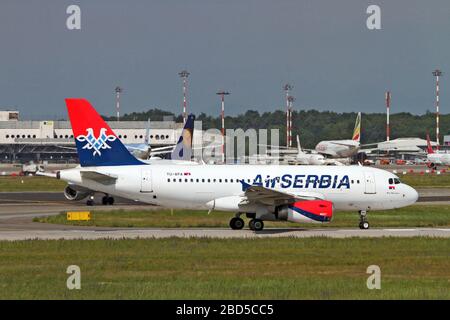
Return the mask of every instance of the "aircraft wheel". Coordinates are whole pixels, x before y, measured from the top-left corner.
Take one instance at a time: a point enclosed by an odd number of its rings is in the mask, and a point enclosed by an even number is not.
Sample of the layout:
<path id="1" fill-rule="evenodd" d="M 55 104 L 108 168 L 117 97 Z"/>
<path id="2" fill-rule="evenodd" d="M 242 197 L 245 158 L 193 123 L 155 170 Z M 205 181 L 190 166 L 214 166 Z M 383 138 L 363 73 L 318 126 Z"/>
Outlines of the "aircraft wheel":
<path id="1" fill-rule="evenodd" d="M 109 197 L 107 196 L 103 196 L 102 199 L 102 205 L 107 205 L 108 203 Z"/>
<path id="2" fill-rule="evenodd" d="M 235 217 L 231 219 L 229 224 L 231 228 L 231 229 L 235 230 L 239 230 L 243 228 L 244 227 L 244 223 L 243 219 L 236 217 Z"/>
<path id="3" fill-rule="evenodd" d="M 94 200 L 93 199 L 89 199 L 88 201 L 87 199 L 86 205 L 89 206 L 93 206 L 94 204 Z"/>
<path id="4" fill-rule="evenodd" d="M 263 230 L 264 226 L 264 224 L 262 220 L 258 219 L 252 219 L 251 221 L 250 219 L 249 225 L 250 229 L 254 231 L 259 231 Z"/>
<path id="5" fill-rule="evenodd" d="M 108 197 L 108 203 L 107 201 L 108 205 L 113 205 L 115 201 L 114 197 Z"/>
<path id="6" fill-rule="evenodd" d="M 369 229 L 370 225 L 369 225 L 368 221 L 363 221 L 365 222 L 361 222 L 360 221 L 359 228 L 364 230 Z"/>

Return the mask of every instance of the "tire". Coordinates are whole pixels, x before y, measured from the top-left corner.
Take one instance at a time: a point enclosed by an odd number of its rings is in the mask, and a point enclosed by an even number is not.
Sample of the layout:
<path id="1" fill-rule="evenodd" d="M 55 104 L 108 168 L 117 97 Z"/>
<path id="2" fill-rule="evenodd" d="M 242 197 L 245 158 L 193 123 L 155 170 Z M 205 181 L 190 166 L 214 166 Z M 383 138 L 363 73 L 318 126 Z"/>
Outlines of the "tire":
<path id="1" fill-rule="evenodd" d="M 370 225 L 369 226 L 369 222 L 365 221 L 364 222 L 360 222 L 359 227 L 361 228 L 359 229 L 365 230 L 369 229 Z"/>
<path id="2" fill-rule="evenodd" d="M 107 205 L 108 204 L 109 205 L 113 205 L 115 201 L 114 197 L 108 197 Z"/>
<path id="3" fill-rule="evenodd" d="M 102 205 L 107 205 L 109 200 L 107 196 L 103 196 L 105 197 L 102 197 Z"/>
<path id="4" fill-rule="evenodd" d="M 94 201 L 90 199 L 88 201 L 87 199 L 86 205 L 89 206 L 93 206 L 94 205 Z"/>
<path id="5" fill-rule="evenodd" d="M 251 230 L 255 230 L 254 227 L 254 223 L 255 219 L 252 219 L 250 220 L 248 226 L 249 224 L 249 229 Z"/>
<path id="6" fill-rule="evenodd" d="M 244 226 L 244 221 L 240 218 L 235 217 L 231 219 L 229 224 L 231 228 L 231 229 L 235 230 L 239 230 L 243 228 Z"/>
<path id="7" fill-rule="evenodd" d="M 263 230 L 264 226 L 264 224 L 262 220 L 258 219 L 254 219 L 253 226 L 253 230 L 255 231 L 259 231 Z"/>

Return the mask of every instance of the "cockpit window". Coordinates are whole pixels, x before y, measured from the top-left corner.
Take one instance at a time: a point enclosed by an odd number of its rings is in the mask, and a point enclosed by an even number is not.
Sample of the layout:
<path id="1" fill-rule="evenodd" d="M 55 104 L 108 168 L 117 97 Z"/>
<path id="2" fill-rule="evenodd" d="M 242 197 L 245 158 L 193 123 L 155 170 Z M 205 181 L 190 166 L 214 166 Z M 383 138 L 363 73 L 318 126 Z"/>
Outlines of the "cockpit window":
<path id="1" fill-rule="evenodd" d="M 395 185 L 396 184 L 400 184 L 401 182 L 399 178 L 394 178 Z"/>
<path id="2" fill-rule="evenodd" d="M 390 184 L 394 184 L 393 178 L 389 178 L 388 183 Z"/>

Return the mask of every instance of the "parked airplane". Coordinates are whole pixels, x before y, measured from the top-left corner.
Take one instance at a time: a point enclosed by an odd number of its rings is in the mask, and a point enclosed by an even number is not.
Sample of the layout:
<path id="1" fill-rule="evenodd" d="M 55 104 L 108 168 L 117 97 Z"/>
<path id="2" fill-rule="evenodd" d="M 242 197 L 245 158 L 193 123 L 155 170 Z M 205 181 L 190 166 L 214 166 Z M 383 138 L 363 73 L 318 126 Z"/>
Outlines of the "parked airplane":
<path id="1" fill-rule="evenodd" d="M 430 138 L 428 134 L 427 135 L 427 157 L 428 167 L 436 169 L 438 165 L 445 166 L 450 166 L 450 153 L 443 153 L 435 152 L 432 147 L 430 142 Z"/>
<path id="2" fill-rule="evenodd" d="M 359 151 L 360 147 L 360 141 L 361 113 L 358 113 L 352 138 L 351 140 L 332 140 L 322 141 L 317 144 L 315 148 L 317 152 L 326 156 L 330 158 L 348 158 L 353 156 Z"/>
<path id="3" fill-rule="evenodd" d="M 190 159 L 192 154 L 192 149 L 193 135 L 195 116 L 191 114 L 188 117 L 179 139 L 176 145 L 164 146 L 163 147 L 151 148 L 149 141 L 150 121 L 149 118 L 145 137 L 143 143 L 125 144 L 125 146 L 136 158 L 144 160 L 151 159 L 157 160 L 158 159 L 164 159 L 168 154 L 168 159 L 181 160 Z"/>
<path id="4" fill-rule="evenodd" d="M 233 165 L 168 165 L 164 163 L 149 164 L 139 160 L 131 155 L 107 124 L 93 108 L 86 99 L 66 99 L 70 121 L 71 121 L 81 167 L 58 171 L 57 178 L 86 188 L 163 207 L 230 211 L 237 214 L 230 221 L 230 228 L 235 229 L 242 229 L 245 223 L 240 216 L 245 213 L 250 219 L 249 228 L 256 231 L 262 230 L 266 221 L 317 222 L 321 223 L 330 222 L 335 210 L 350 210 L 359 211 L 360 219 L 360 228 L 367 229 L 369 225 L 366 215 L 368 211 L 391 209 L 411 205 L 417 200 L 418 194 L 413 188 L 400 182 L 398 177 L 387 171 L 359 166 L 341 167 L 309 166 Z"/>

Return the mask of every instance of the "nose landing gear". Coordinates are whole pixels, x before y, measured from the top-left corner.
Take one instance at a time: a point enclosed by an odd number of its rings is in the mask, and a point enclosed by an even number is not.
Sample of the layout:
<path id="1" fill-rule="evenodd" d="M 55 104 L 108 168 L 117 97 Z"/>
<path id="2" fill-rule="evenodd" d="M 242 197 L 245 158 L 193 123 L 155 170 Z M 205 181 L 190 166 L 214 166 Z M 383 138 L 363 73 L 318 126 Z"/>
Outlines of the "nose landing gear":
<path id="1" fill-rule="evenodd" d="M 360 220 L 359 227 L 361 229 L 369 229 L 370 226 L 369 223 L 367 219 L 367 211 L 365 210 L 360 210 L 359 213 Z"/>

